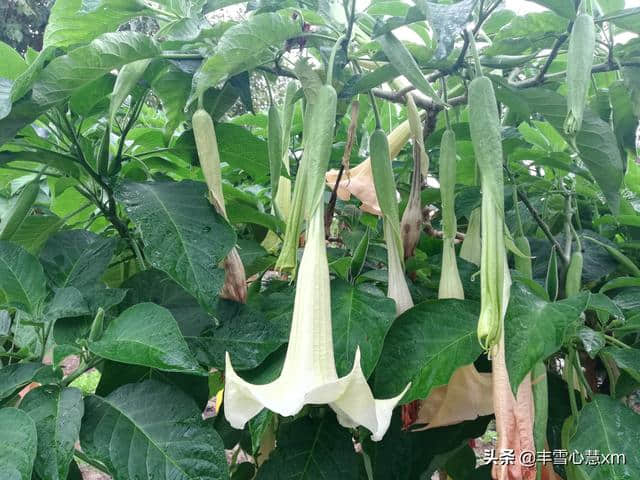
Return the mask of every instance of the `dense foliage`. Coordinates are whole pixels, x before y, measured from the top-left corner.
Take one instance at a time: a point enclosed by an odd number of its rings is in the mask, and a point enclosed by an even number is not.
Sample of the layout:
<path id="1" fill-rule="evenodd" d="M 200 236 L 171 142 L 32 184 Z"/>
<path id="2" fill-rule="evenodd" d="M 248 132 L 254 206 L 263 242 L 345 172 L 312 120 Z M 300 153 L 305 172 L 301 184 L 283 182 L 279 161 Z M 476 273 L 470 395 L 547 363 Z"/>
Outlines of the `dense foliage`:
<path id="1" fill-rule="evenodd" d="M 455 480 L 501 478 L 640 479 L 640 417 L 633 411 L 640 380 L 640 167 L 638 140 L 640 99 L 640 11 L 621 0 L 535 0 L 537 11 L 518 15 L 496 0 L 428 1 L 251 0 L 55 0 L 38 52 L 11 34 L 21 53 L 0 42 L 0 477 L 14 480 L 83 478 L 89 465 L 115 479 L 429 479 L 434 473 Z M 483 466 L 473 440 L 496 431 L 496 451 L 598 452 L 594 461 Z M 226 7 L 242 13 L 237 20 L 214 20 Z M 11 0 L 7 19 L 26 13 Z M 152 27 L 134 31 L 131 21 Z"/>

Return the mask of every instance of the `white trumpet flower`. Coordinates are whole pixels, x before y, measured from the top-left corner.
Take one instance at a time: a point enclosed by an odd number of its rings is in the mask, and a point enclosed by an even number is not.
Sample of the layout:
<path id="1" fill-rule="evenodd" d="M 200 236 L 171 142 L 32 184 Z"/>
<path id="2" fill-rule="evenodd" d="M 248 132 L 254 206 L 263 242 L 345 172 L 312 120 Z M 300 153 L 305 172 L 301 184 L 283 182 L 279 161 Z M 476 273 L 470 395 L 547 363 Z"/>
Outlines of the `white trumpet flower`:
<path id="1" fill-rule="evenodd" d="M 333 351 L 329 273 L 324 236 L 323 209 L 321 204 L 310 219 L 305 248 L 299 269 L 289 343 L 282 371 L 278 379 L 268 384 L 256 385 L 246 382 L 233 371 L 229 354 L 226 355 L 226 381 L 224 394 L 225 416 L 233 428 L 241 428 L 264 408 L 284 416 L 296 415 L 306 404 L 328 404 L 337 414 L 339 423 L 346 427 L 364 426 L 371 431 L 373 440 L 380 440 L 389 427 L 392 410 L 410 386 L 397 396 L 386 400 L 375 400 L 361 368 L 359 347 L 356 352 L 352 372 L 339 379 L 336 370 Z"/>

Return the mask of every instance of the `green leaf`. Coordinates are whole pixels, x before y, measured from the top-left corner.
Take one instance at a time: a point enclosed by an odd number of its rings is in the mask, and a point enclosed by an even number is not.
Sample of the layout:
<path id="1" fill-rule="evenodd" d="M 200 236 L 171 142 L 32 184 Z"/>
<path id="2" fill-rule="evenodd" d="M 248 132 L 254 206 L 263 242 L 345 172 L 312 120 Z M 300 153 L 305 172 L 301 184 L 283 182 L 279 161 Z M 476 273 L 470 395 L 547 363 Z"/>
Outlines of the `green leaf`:
<path id="1" fill-rule="evenodd" d="M 227 163 L 232 167 L 246 171 L 257 182 L 261 182 L 267 179 L 269 170 L 267 142 L 255 136 L 244 127 L 228 123 L 220 123 L 215 126 L 216 134 L 221 161 Z M 196 151 L 195 142 L 192 130 L 183 133 L 174 148 L 185 151 L 195 159 Z M 225 198 L 227 198 L 227 184 L 223 185 Z M 228 209 L 231 215 L 234 209 Z"/>
<path id="2" fill-rule="evenodd" d="M 152 303 L 142 303 L 129 308 L 109 323 L 99 341 L 90 343 L 89 348 L 91 352 L 103 358 L 119 362 L 156 368 L 164 371 L 203 374 L 203 371 L 191 354 L 174 318 L 168 310 Z"/>
<path id="3" fill-rule="evenodd" d="M 368 454 L 371 461 L 373 473 L 373 480 L 412 480 L 432 477 L 424 474 L 426 470 L 441 467 L 446 460 L 448 452 L 452 452 L 469 443 L 470 439 L 481 437 L 485 432 L 491 416 L 481 417 L 473 421 L 466 421 L 455 425 L 414 432 L 403 429 L 402 415 L 400 409 L 396 409 L 392 417 L 390 427 L 382 440 L 374 443 L 369 437 L 363 441 L 363 450 Z M 462 477 L 467 480 L 472 478 Z"/>
<path id="4" fill-rule="evenodd" d="M 285 41 L 302 33 L 302 24 L 299 18 L 293 19 L 290 11 L 284 12 L 259 14 L 226 30 L 218 42 L 215 53 L 204 62 L 194 78 L 194 83 L 196 87 L 196 95 L 201 96 L 207 88 L 216 86 L 230 77 L 243 71 L 252 69 L 270 61 L 275 58 L 272 48 L 282 48 Z"/>
<path id="5" fill-rule="evenodd" d="M 72 177 L 76 178 L 80 176 L 80 172 L 79 168 L 72 157 L 51 151 L 44 152 L 40 151 L 21 151 L 17 152 L 0 152 L 0 166 L 11 162 L 18 161 L 36 162 L 44 165 L 48 165 Z"/>
<path id="6" fill-rule="evenodd" d="M 0 42 L 0 58 L 2 58 L 2 62 L 0 65 L 0 77 L 13 81 L 28 68 L 22 56 L 19 53 L 4 42 Z"/>
<path id="7" fill-rule="evenodd" d="M 0 369 L 0 401 L 13 395 L 19 389 L 27 385 L 37 379 L 41 383 L 45 383 L 55 378 L 51 366 L 46 366 L 40 363 L 18 363 L 5 366 Z"/>
<path id="8" fill-rule="evenodd" d="M 28 314 L 33 315 L 37 314 L 46 296 L 46 281 L 42 266 L 35 257 L 19 246 L 5 241 L 0 241 L 0 292 L 4 296 L 0 300 L 4 306 L 12 307 L 23 311 Z"/>
<path id="9" fill-rule="evenodd" d="M 600 350 L 607 344 L 603 333 L 592 329 L 586 326 L 583 326 L 578 329 L 577 336 L 587 353 L 592 359 L 596 357 Z"/>
<path id="10" fill-rule="evenodd" d="M 36 255 L 51 235 L 60 229 L 65 221 L 54 215 L 31 215 L 26 217 L 16 232 L 12 235 L 11 241 L 21 246 L 31 254 Z"/>
<path id="11" fill-rule="evenodd" d="M 332 413 L 328 413 L 321 418 L 312 419 L 308 417 L 304 417 L 294 422 L 283 424 L 279 429 L 276 440 L 277 447 L 258 471 L 257 480 L 275 480 L 285 478 L 316 479 L 338 478 L 342 480 L 358 480 L 362 460 L 354 450 L 350 433 L 336 422 L 335 417 Z"/>
<path id="12" fill-rule="evenodd" d="M 377 38 L 385 55 L 398 72 L 402 74 L 420 91 L 440 104 L 441 100 L 431 85 L 421 72 L 415 60 L 402 42 L 396 38 L 392 31 Z"/>
<path id="13" fill-rule="evenodd" d="M 20 403 L 20 409 L 26 412 L 33 419 L 37 431 L 38 449 L 35 462 L 34 469 L 39 477 L 54 480 L 66 480 L 74 450 L 74 446 L 79 436 L 80 426 L 84 408 L 82 393 L 74 388 L 63 388 L 52 386 L 44 386 L 30 391 Z"/>
<path id="14" fill-rule="evenodd" d="M 98 282 L 106 270 L 113 256 L 116 242 L 114 238 L 105 238 L 86 230 L 65 230 L 51 236 L 40 253 L 40 260 L 44 268 L 45 273 L 51 285 L 61 288 L 72 286 L 81 289 L 86 286 Z"/>
<path id="15" fill-rule="evenodd" d="M 172 64 L 168 64 L 164 70 L 153 79 L 151 86 L 154 92 L 159 98 L 166 113 L 168 122 L 165 126 L 165 136 L 170 137 L 178 126 L 185 118 L 183 110 L 188 99 L 191 89 L 192 77 Z"/>
<path id="16" fill-rule="evenodd" d="M 179 389 L 153 380 L 148 380 L 141 383 L 125 385 L 104 398 L 94 395 L 85 398 L 85 413 L 80 434 L 81 447 L 90 458 L 97 459 L 107 466 L 114 479 L 151 478 L 158 480 L 184 480 L 227 479 L 229 474 L 222 442 L 216 431 L 202 420 L 201 412 L 194 401 Z"/>
<path id="17" fill-rule="evenodd" d="M 581 411 L 578 417 L 576 434 L 569 440 L 568 450 L 581 452 L 590 451 L 599 451 L 599 458 L 595 465 L 579 464 L 574 465 L 575 469 L 582 474 L 585 480 L 628 480 L 640 477 L 640 451 L 636 448 L 640 441 L 640 417 L 625 405 L 605 395 L 597 395 Z M 621 461 L 619 455 L 625 455 L 625 462 Z M 611 457 L 603 457 L 610 455 L 618 456 L 617 460 Z"/>
<path id="18" fill-rule="evenodd" d="M 106 74 L 125 65 L 138 60 L 153 58 L 160 55 L 161 51 L 153 38 L 141 33 L 128 31 L 124 32 L 107 33 L 94 40 L 89 44 L 72 50 L 69 54 L 56 58 L 49 63 L 33 86 L 33 98 L 42 109 L 47 108 L 65 100 L 77 89 L 94 81 Z"/>
<path id="19" fill-rule="evenodd" d="M 125 281 L 122 286 L 127 292 L 124 301 L 120 306 L 120 311 L 144 302 L 152 302 L 169 310 L 176 321 L 183 336 L 187 337 L 197 335 L 213 324 L 213 318 L 198 304 L 197 300 L 165 273 L 159 270 L 149 269 L 138 273 Z"/>
<path id="20" fill-rule="evenodd" d="M 0 429 L 3 433 L 0 437 L 0 471 L 3 479 L 12 480 L 31 480 L 34 461 L 36 456 L 37 442 L 36 426 L 31 418 L 24 412 L 15 408 L 2 408 L 0 412 Z"/>
<path id="21" fill-rule="evenodd" d="M 612 211 L 617 214 L 619 207 L 619 192 L 624 174 L 622 161 L 614 133 L 609 125 L 603 121 L 593 112 L 588 107 L 585 111 L 581 129 L 576 136 L 575 140 L 581 159 L 585 164 L 602 190 Z M 569 137 L 565 135 L 563 126 L 567 111 L 566 104 L 566 98 L 559 94 L 550 90 L 541 88 L 522 89 L 522 95 L 529 103 L 532 111 L 540 113 L 569 142 Z"/>
<path id="22" fill-rule="evenodd" d="M 65 47 L 85 43 L 104 33 L 114 31 L 122 24 L 133 18 L 142 14 L 145 8 L 110 8 L 110 2 L 106 1 L 100 9 L 87 8 L 82 0 L 57 0 L 52 8 L 44 35 L 43 43 L 45 48 L 49 46 Z M 139 6 L 139 2 L 127 2 L 131 5 Z M 122 7 L 124 3 L 120 2 Z"/>
<path id="23" fill-rule="evenodd" d="M 557 351 L 562 345 L 570 327 L 576 324 L 582 312 L 587 308 L 589 297 L 588 292 L 582 293 L 568 299 L 556 302 L 547 302 L 536 295 L 521 283 L 515 281 L 511 288 L 510 300 L 504 321 L 505 335 L 505 351 L 506 363 L 512 388 L 514 393 L 524 378 L 538 362 Z"/>
<path id="24" fill-rule="evenodd" d="M 613 117 L 613 126 L 616 137 L 621 147 L 635 152 L 636 144 L 636 131 L 638 124 L 638 119 L 634 112 L 634 105 L 631 93 L 625 84 L 621 79 L 609 85 L 609 94 Z M 640 7 L 637 19 L 640 23 Z"/>
<path id="25" fill-rule="evenodd" d="M 575 7 L 573 3 L 565 0 L 532 0 L 536 3 L 543 6 L 548 8 L 553 11 L 559 15 L 572 20 L 575 19 L 576 13 Z"/>
<path id="26" fill-rule="evenodd" d="M 203 376 L 173 372 L 165 372 L 147 367 L 136 365 L 126 364 L 105 360 L 102 365 L 100 379 L 95 392 L 97 396 L 105 397 L 125 384 L 139 383 L 150 379 L 170 385 L 179 389 L 192 398 L 197 404 L 201 411 L 204 411 L 209 398 L 209 391 L 208 378 Z"/>
<path id="27" fill-rule="evenodd" d="M 74 91 L 71 96 L 69 101 L 69 105 L 72 111 L 82 117 L 88 117 L 96 114 L 105 112 L 109 105 L 109 96 L 113 90 L 116 77 L 110 73 L 100 77 L 92 82 Z"/>
<path id="28" fill-rule="evenodd" d="M 616 26 L 624 30 L 635 33 L 640 34 L 640 7 L 636 7 L 608 12 L 605 16 L 596 19 L 597 23 L 610 22 Z"/>
<path id="29" fill-rule="evenodd" d="M 238 370 L 251 369 L 261 364 L 267 356 L 276 350 L 288 340 L 288 331 L 283 326 L 267 320 L 263 313 L 251 305 L 246 305 L 222 299 L 217 304 L 216 315 L 220 326 L 212 325 L 197 335 L 185 337 L 197 359 L 209 367 L 224 369 L 225 363 L 225 352 L 229 352 L 234 361 L 234 367 Z"/>
<path id="30" fill-rule="evenodd" d="M 459 367 L 474 362 L 483 350 L 477 340 L 477 320 L 479 312 L 479 306 L 476 302 L 451 299 L 422 302 L 409 310 L 396 319 L 386 338 L 383 349 L 375 374 L 375 398 L 387 398 L 397 394 L 410 380 L 413 384 L 401 402 L 406 403 L 416 399 L 425 399 L 433 388 L 446 384 L 453 373 Z"/>
<path id="31" fill-rule="evenodd" d="M 53 321 L 60 318 L 81 316 L 90 314 L 89 306 L 81 292 L 74 287 L 55 288 L 55 293 L 52 299 L 50 300 L 45 309 L 45 317 L 48 322 Z"/>
<path id="32" fill-rule="evenodd" d="M 361 365 L 365 377 L 370 376 L 373 371 L 382 351 L 385 337 L 395 319 L 396 314 L 394 301 L 384 296 L 375 296 L 361 289 L 341 280 L 334 280 L 331 284 L 331 295 L 333 334 L 336 368 L 340 376 L 348 374 L 351 370 L 356 349 L 360 346 L 361 356 Z"/>
<path id="33" fill-rule="evenodd" d="M 636 277 L 618 277 L 611 280 L 606 283 L 600 288 L 599 293 L 604 293 L 610 290 L 627 287 L 640 287 L 640 278 Z"/>
<path id="34" fill-rule="evenodd" d="M 601 354 L 611 358 L 615 361 L 619 368 L 625 371 L 635 379 L 640 382 L 640 351 L 635 348 L 622 348 L 611 346 L 602 350 Z"/>
<path id="35" fill-rule="evenodd" d="M 224 272 L 218 266 L 236 242 L 235 233 L 222 217 L 216 213 L 205 197 L 206 189 L 204 182 L 183 181 L 179 182 L 129 183 L 122 184 L 115 197 L 125 205 L 127 213 L 142 232 L 145 255 L 153 266 L 165 272 L 190 293 L 209 311 L 213 310 L 216 298 L 224 282 Z"/>

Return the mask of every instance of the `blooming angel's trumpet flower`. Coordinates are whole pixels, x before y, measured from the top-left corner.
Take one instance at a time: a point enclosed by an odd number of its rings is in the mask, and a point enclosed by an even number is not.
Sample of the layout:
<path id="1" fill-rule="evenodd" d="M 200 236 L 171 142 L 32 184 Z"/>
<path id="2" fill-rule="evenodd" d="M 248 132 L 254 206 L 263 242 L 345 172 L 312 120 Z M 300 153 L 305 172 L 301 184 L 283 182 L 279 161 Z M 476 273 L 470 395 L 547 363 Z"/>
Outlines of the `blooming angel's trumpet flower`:
<path id="1" fill-rule="evenodd" d="M 393 398 L 385 400 L 375 400 L 360 366 L 360 350 L 356 351 L 353 370 L 346 376 L 339 379 L 335 366 L 332 337 L 329 272 L 324 237 L 323 208 L 318 208 L 312 219 L 308 230 L 307 241 L 299 269 L 289 343 L 281 375 L 274 382 L 264 385 L 253 385 L 240 378 L 232 368 L 230 354 L 226 354 L 225 417 L 234 428 L 241 428 L 265 407 L 283 416 L 291 416 L 299 412 L 305 404 L 329 404 L 337 413 L 339 422 L 344 426 L 351 427 L 361 425 L 371 430 L 373 440 L 380 440 L 389 426 L 392 410 L 406 391 Z"/>

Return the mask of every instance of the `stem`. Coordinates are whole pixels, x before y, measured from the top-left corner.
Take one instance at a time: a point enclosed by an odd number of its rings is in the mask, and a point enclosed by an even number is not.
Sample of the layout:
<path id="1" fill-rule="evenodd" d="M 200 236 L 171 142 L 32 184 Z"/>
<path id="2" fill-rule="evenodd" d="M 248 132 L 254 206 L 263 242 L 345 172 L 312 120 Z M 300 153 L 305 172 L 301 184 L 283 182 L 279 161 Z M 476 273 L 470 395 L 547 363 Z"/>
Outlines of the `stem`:
<path id="1" fill-rule="evenodd" d="M 448 94 L 447 92 L 446 81 L 444 77 L 441 77 L 441 83 L 443 100 L 444 104 L 448 104 Z M 448 110 L 446 107 L 444 110 L 444 112 L 446 129 L 449 130 L 451 129 L 451 125 Z"/>
<path id="2" fill-rule="evenodd" d="M 572 371 L 573 365 L 573 358 L 572 358 L 575 354 L 575 350 L 570 347 L 568 361 L 565 362 L 565 367 L 567 379 L 569 396 L 570 404 L 572 415 L 577 420 L 578 411 L 576 398 L 575 394 L 574 383 L 574 375 Z"/>
<path id="3" fill-rule="evenodd" d="M 622 348 L 628 349 L 632 347 L 614 337 L 606 334 L 603 334 L 604 338 L 611 343 Z"/>
<path id="4" fill-rule="evenodd" d="M 376 129 L 380 129 L 381 127 L 381 121 L 380 116 L 373 92 L 370 89 L 369 93 L 372 109 L 374 113 L 376 128 Z"/>
<path id="5" fill-rule="evenodd" d="M 562 247 L 553 236 L 548 225 L 544 221 L 538 212 L 533 206 L 526 195 L 522 191 L 518 190 L 517 192 L 520 199 L 524 204 L 551 244 L 556 247 L 557 251 L 562 252 Z M 504 168 L 505 172 L 513 183 L 513 175 L 505 164 Z M 565 268 L 568 264 L 567 258 L 566 260 L 562 254 L 559 257 L 562 263 Z"/>
<path id="6" fill-rule="evenodd" d="M 101 471 L 106 474 L 110 475 L 110 473 L 106 466 L 105 466 L 100 462 L 91 458 L 81 451 L 76 449 L 73 455 L 83 462 Z"/>
<path id="7" fill-rule="evenodd" d="M 574 356 L 574 367 L 578 373 L 579 378 L 585 389 L 589 397 L 593 396 L 593 392 L 585 376 L 581 365 L 579 356 L 576 351 L 576 353 Z"/>
<path id="8" fill-rule="evenodd" d="M 608 360 L 609 359 L 603 359 L 603 363 L 607 372 L 607 375 L 609 379 L 609 385 L 610 395 L 614 398 L 616 398 L 616 378 L 614 374 L 613 370 Z"/>

